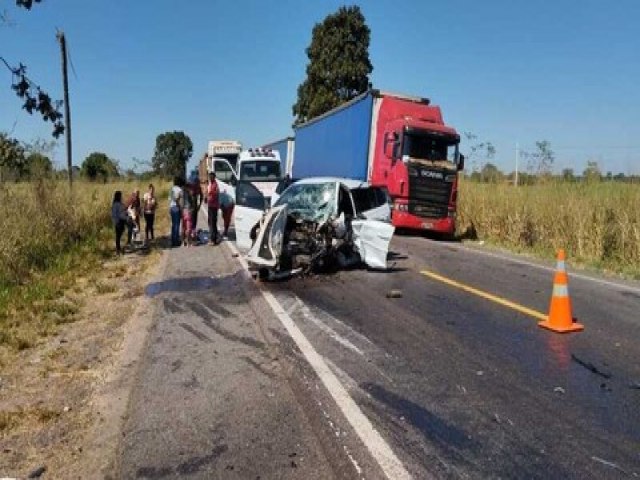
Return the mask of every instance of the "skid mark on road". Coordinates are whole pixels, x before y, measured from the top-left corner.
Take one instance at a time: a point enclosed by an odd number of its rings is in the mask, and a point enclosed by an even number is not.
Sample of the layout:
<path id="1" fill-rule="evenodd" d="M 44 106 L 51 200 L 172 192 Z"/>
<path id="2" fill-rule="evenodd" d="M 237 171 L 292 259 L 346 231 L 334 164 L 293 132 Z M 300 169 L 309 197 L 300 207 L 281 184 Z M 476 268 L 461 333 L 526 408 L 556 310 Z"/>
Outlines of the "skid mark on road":
<path id="1" fill-rule="evenodd" d="M 185 330 L 193 335 L 200 340 L 206 342 L 211 343 L 211 339 L 202 333 L 191 326 L 185 323 L 179 323 L 179 326 Z"/>
<path id="2" fill-rule="evenodd" d="M 536 310 L 524 306 L 498 296 L 475 288 L 438 274 L 427 270 L 422 270 L 420 273 L 425 276 L 443 283 L 483 298 L 512 309 L 524 314 L 543 321 L 547 320 L 548 316 Z"/>

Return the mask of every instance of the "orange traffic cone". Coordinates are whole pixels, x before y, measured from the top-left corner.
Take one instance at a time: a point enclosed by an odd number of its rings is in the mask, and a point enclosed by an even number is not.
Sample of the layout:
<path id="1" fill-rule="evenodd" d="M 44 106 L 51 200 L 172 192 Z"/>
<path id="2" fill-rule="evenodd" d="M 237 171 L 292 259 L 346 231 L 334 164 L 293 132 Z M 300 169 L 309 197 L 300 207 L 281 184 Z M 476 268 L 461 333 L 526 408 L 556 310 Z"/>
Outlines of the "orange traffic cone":
<path id="1" fill-rule="evenodd" d="M 565 253 L 563 249 L 559 249 L 557 257 L 557 266 L 554 279 L 553 292 L 550 305 L 549 315 L 547 320 L 539 322 L 538 326 L 560 333 L 565 333 L 584 330 L 583 325 L 573 321 L 571 305 L 568 289 L 568 277 L 565 266 Z"/>

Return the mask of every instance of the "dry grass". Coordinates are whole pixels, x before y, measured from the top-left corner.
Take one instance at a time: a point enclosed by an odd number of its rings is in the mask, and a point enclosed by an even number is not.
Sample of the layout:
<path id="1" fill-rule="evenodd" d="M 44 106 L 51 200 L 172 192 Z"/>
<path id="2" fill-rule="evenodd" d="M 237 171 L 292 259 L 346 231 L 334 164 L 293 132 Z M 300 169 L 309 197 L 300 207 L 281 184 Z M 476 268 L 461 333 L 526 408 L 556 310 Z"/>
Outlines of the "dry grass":
<path id="1" fill-rule="evenodd" d="M 463 179 L 460 192 L 458 226 L 460 235 L 474 231 L 479 239 L 520 251 L 527 251 L 553 258 L 556 249 L 564 248 L 571 259 L 579 263 L 640 278 L 640 199 L 640 186 L 615 182 L 588 183 L 553 183 L 541 185 L 514 187 L 510 185 L 481 184 Z"/>
<path id="2" fill-rule="evenodd" d="M 21 350 L 34 346 L 39 338 L 55 333 L 59 325 L 73 321 L 81 302 L 77 298 L 85 287 L 76 285 L 76 280 L 100 269 L 103 261 L 113 255 L 113 228 L 111 222 L 111 204 L 114 191 L 122 190 L 125 197 L 137 186 L 144 192 L 147 186 L 130 183 L 117 183 L 101 184 L 85 182 L 76 182 L 71 192 L 65 182 L 42 181 L 33 183 L 11 184 L 0 184 L 0 217 L 8 220 L 0 239 L 0 349 Z M 165 201 L 169 185 L 165 182 L 155 182 L 159 204 L 156 231 L 160 233 L 166 224 Z M 116 290 L 109 282 L 102 282 L 92 287 L 101 294 Z"/>

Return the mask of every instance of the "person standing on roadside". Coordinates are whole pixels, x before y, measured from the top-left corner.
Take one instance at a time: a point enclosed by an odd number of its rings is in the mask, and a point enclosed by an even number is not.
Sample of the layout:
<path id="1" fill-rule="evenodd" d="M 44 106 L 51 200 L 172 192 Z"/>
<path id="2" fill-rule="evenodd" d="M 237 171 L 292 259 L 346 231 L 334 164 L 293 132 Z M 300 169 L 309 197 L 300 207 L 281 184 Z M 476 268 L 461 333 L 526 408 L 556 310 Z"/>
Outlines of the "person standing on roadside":
<path id="1" fill-rule="evenodd" d="M 154 230 L 155 212 L 157 204 L 156 202 L 154 186 L 153 184 L 149 184 L 148 191 L 144 194 L 143 199 L 143 210 L 145 221 L 145 238 L 147 242 L 150 240 L 154 240 Z"/>
<path id="2" fill-rule="evenodd" d="M 234 200 L 232 196 L 231 196 L 226 189 L 221 192 L 219 196 L 220 202 L 220 207 L 224 224 L 223 239 L 226 239 L 228 236 L 228 231 L 230 224 L 231 219 L 234 208 Z"/>
<path id="3" fill-rule="evenodd" d="M 178 176 L 174 177 L 173 185 L 170 191 L 169 198 L 169 207 L 171 219 L 171 246 L 176 247 L 180 245 L 180 224 L 183 201 L 183 192 L 182 187 L 184 183 L 183 179 Z"/>
<path id="4" fill-rule="evenodd" d="M 129 221 L 129 216 L 126 208 L 122 201 L 122 191 L 116 191 L 113 198 L 111 216 L 115 231 L 115 238 L 116 254 L 119 255 L 123 253 L 121 245 L 121 238 L 126 225 L 130 232 L 132 225 Z"/>
<path id="5" fill-rule="evenodd" d="M 209 181 L 207 187 L 207 194 L 205 199 L 207 203 L 208 212 L 209 234 L 209 240 L 210 244 L 214 244 L 218 243 L 218 236 L 217 221 L 219 205 L 219 188 L 216 179 L 216 175 L 213 171 L 209 173 Z"/>
<path id="6" fill-rule="evenodd" d="M 193 231 L 192 222 L 192 218 L 194 201 L 192 195 L 192 184 L 189 182 L 184 185 L 182 196 L 183 194 L 182 217 L 182 242 L 183 246 L 190 246 L 192 242 L 192 235 Z"/>
<path id="7" fill-rule="evenodd" d="M 139 189 L 135 189 L 132 193 L 127 202 L 127 209 L 130 219 L 129 223 L 132 223 L 132 228 L 128 230 L 128 234 L 127 245 L 131 244 L 133 233 L 135 230 L 136 236 L 139 234 L 140 230 L 141 223 L 140 219 L 141 213 L 141 207 L 140 194 Z"/>
<path id="8" fill-rule="evenodd" d="M 195 242 L 197 233 L 197 226 L 198 214 L 201 206 L 203 202 L 203 193 L 202 188 L 200 184 L 200 179 L 197 170 L 194 170 L 191 175 L 189 181 L 191 188 L 191 195 L 193 202 L 191 211 L 192 233 L 192 238 Z"/>

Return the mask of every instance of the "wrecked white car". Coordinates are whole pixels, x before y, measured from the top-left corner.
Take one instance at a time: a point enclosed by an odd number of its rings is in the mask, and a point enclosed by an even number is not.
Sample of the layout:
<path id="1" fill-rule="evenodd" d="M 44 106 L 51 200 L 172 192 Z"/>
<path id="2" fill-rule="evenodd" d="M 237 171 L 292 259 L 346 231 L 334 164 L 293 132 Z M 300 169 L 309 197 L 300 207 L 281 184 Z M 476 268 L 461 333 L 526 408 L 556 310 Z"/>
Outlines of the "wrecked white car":
<path id="1" fill-rule="evenodd" d="M 390 204 L 385 190 L 360 181 L 334 178 L 310 178 L 293 183 L 284 191 L 271 208 L 265 212 L 265 200 L 257 189 L 249 183 L 239 183 L 236 192 L 235 223 L 237 247 L 248 251 L 246 259 L 252 269 L 258 272 L 261 278 L 278 278 L 294 274 L 348 267 L 363 262 L 371 268 L 385 269 L 389 244 L 395 229 L 390 223 Z"/>

